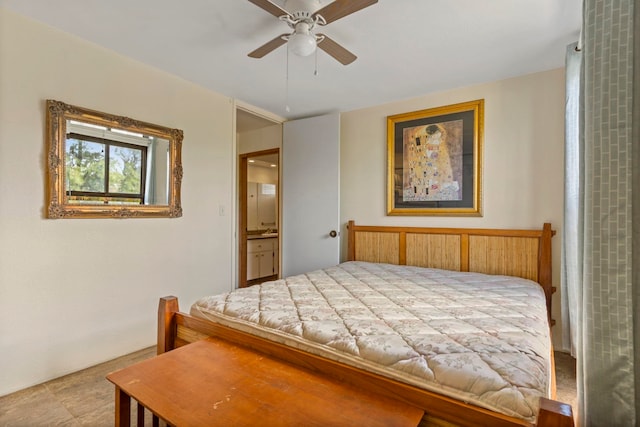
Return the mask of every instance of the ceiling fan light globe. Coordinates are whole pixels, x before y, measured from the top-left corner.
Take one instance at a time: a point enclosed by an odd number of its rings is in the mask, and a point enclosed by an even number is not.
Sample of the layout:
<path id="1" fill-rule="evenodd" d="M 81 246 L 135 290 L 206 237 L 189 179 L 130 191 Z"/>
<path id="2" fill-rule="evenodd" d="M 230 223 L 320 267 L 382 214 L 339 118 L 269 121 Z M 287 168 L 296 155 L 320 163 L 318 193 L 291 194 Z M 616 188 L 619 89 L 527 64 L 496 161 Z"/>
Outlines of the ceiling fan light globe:
<path id="1" fill-rule="evenodd" d="M 288 47 L 291 52 L 299 56 L 308 56 L 312 54 L 316 49 L 317 44 L 316 39 L 313 35 L 309 34 L 293 34 L 289 39 L 288 43 Z"/>

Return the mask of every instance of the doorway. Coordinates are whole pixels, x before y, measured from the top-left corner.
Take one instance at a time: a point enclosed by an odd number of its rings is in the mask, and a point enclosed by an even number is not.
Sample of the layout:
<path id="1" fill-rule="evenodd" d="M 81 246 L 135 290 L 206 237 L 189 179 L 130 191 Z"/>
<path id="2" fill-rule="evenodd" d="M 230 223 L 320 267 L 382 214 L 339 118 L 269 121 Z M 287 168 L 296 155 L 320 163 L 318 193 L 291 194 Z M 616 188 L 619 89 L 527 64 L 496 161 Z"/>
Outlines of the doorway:
<path id="1" fill-rule="evenodd" d="M 269 120 L 267 126 L 250 132 L 238 132 L 237 139 L 239 176 L 246 177 L 250 156 L 279 153 L 279 180 L 276 189 L 278 207 L 276 225 L 278 249 L 273 245 L 274 262 L 277 266 L 272 278 L 287 276 L 336 264 L 340 261 L 339 217 L 339 167 L 340 115 L 334 114 L 290 121 Z M 239 249 L 237 283 L 240 288 L 263 281 L 261 277 L 255 282 L 248 280 L 248 269 L 256 267 L 249 265 L 247 256 L 249 247 L 258 243 L 248 244 L 248 217 L 246 212 L 247 190 L 240 187 L 248 180 L 243 178 L 238 180 L 238 220 L 237 245 Z M 250 122 L 255 122 L 256 118 L 245 111 L 238 110 L 238 117 L 251 117 Z M 262 238 L 269 238 L 269 226 L 265 224 L 266 228 L 259 229 Z"/>
<path id="2" fill-rule="evenodd" d="M 236 136 L 238 152 L 237 211 L 237 269 L 238 287 L 246 287 L 269 280 L 278 279 L 280 272 L 280 232 L 281 220 L 280 210 L 281 206 L 280 187 L 280 149 L 282 141 L 282 123 L 247 110 L 238 108 L 236 112 Z"/>
<path id="3" fill-rule="evenodd" d="M 280 150 L 276 148 L 257 152 L 246 153 L 239 156 L 239 253 L 239 287 L 245 287 L 271 280 L 277 279 L 280 271 L 279 264 L 279 254 L 280 240 L 279 235 L 280 215 L 279 154 Z"/>

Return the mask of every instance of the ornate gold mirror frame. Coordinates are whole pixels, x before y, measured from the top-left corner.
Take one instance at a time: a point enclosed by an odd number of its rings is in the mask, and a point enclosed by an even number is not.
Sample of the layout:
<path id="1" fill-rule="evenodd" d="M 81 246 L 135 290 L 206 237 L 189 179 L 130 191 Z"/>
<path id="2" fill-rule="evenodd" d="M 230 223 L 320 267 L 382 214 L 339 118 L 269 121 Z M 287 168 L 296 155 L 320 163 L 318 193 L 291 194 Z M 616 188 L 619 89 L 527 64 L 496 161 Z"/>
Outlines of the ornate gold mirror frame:
<path id="1" fill-rule="evenodd" d="M 181 184 L 183 173 L 181 154 L 183 135 L 182 130 L 168 128 L 123 117 L 66 104 L 56 100 L 47 100 L 46 122 L 47 130 L 46 138 L 47 150 L 47 217 L 56 219 L 67 218 L 173 218 L 182 217 L 181 196 Z M 107 193 L 100 196 L 80 194 L 71 187 L 69 177 L 74 168 L 73 163 L 77 158 L 70 154 L 68 140 L 82 140 L 102 142 L 107 141 L 101 147 L 118 147 L 127 146 L 119 141 L 112 141 L 101 134 L 113 135 L 123 135 L 119 140 L 125 140 L 129 135 L 142 141 L 160 141 L 163 149 L 157 150 L 163 154 L 156 155 L 159 173 L 152 164 L 147 170 L 145 160 L 139 161 L 142 171 L 140 188 L 137 201 L 125 200 L 118 194 L 111 195 Z M 145 180 L 149 183 L 157 181 L 158 192 L 164 193 L 157 200 L 148 195 L 150 189 L 145 187 Z M 139 143 L 135 141 L 127 145 L 139 152 Z M 144 159 L 151 162 L 151 154 L 147 157 L 148 147 L 144 147 Z M 109 167 L 102 164 L 103 174 L 110 174 Z M 87 136 L 81 135 L 85 128 Z"/>

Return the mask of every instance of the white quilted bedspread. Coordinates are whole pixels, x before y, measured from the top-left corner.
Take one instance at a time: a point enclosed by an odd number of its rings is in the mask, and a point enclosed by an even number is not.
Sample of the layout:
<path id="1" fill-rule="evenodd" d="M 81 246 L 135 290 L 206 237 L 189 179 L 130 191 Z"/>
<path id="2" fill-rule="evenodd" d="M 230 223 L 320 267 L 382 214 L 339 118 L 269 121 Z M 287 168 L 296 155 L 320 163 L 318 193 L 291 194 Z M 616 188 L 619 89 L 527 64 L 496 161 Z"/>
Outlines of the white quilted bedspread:
<path id="1" fill-rule="evenodd" d="M 549 397 L 550 379 L 550 338 L 544 294 L 538 283 L 519 278 L 362 262 L 349 262 L 337 266 L 201 299 L 191 307 L 191 314 L 372 371 L 410 384 L 499 412 L 532 421 L 537 413 L 539 396 Z"/>

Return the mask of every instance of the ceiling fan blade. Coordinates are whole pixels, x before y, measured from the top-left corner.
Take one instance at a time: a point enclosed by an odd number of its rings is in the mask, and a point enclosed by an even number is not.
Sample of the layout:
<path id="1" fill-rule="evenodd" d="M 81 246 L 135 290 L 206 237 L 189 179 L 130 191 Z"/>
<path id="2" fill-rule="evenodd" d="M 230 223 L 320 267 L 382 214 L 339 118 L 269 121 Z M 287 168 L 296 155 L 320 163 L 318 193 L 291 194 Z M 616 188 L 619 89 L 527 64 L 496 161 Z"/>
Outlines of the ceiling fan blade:
<path id="1" fill-rule="evenodd" d="M 279 47 L 288 41 L 282 37 L 288 36 L 290 34 L 282 34 L 256 49 L 248 54 L 249 57 L 256 58 L 261 58 L 272 51 Z"/>
<path id="2" fill-rule="evenodd" d="M 357 56 L 355 55 L 327 36 L 323 34 L 317 34 L 325 38 L 317 44 L 318 48 L 323 50 L 335 59 L 344 65 L 348 65 L 357 59 Z"/>
<path id="3" fill-rule="evenodd" d="M 252 3 L 256 5 L 274 16 L 279 17 L 285 15 L 291 15 L 279 6 L 268 0 L 248 0 Z"/>
<path id="4" fill-rule="evenodd" d="M 335 0 L 319 10 L 312 16 L 320 15 L 325 19 L 327 24 L 335 21 L 348 15 L 370 6 L 378 2 L 378 0 Z"/>

